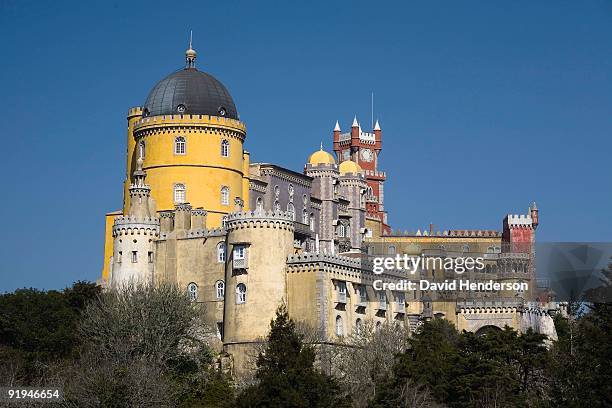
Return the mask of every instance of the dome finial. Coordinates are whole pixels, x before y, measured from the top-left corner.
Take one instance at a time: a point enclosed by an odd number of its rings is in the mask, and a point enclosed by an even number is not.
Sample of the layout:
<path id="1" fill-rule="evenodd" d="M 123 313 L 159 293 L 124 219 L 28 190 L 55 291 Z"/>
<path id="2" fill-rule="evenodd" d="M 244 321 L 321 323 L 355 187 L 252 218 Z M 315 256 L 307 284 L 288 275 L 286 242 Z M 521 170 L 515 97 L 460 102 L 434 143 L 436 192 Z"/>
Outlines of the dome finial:
<path id="1" fill-rule="evenodd" d="M 320 145 L 320 151 L 323 151 L 323 143 L 321 140 Z"/>
<path id="2" fill-rule="evenodd" d="M 189 44 L 189 48 L 187 49 L 185 53 L 186 59 L 186 68 L 195 68 L 195 60 L 197 55 L 196 51 L 192 48 L 192 30 L 190 30 Z"/>

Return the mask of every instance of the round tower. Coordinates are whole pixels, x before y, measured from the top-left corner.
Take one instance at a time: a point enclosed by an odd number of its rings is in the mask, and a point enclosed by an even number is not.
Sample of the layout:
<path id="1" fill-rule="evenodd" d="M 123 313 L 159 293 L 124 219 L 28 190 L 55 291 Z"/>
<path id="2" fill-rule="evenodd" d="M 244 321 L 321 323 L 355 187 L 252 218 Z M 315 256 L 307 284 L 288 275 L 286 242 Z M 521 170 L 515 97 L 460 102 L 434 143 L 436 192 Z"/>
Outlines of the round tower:
<path id="1" fill-rule="evenodd" d="M 130 205 L 127 215 L 116 217 L 112 228 L 113 244 L 113 256 L 110 274 L 110 287 L 117 288 L 130 283 L 139 283 L 152 284 L 153 280 L 155 256 L 155 240 L 159 237 L 160 229 L 159 219 L 155 215 L 155 206 L 150 194 L 150 188 L 145 182 L 146 174 L 142 167 L 144 161 L 140 157 L 137 161 L 137 166 L 133 176 L 134 181 L 129 188 Z"/>
<path id="2" fill-rule="evenodd" d="M 358 164 L 350 160 L 345 160 L 339 166 L 339 171 L 340 175 L 339 180 L 340 190 L 343 196 L 349 200 L 348 211 L 350 215 L 350 228 L 347 235 L 350 243 L 350 251 L 358 253 L 361 249 L 363 238 L 365 231 L 365 216 L 366 212 L 365 201 L 365 196 L 367 189 L 367 184 L 361 168 Z"/>
<path id="3" fill-rule="evenodd" d="M 225 351 L 233 356 L 235 369 L 238 374 L 248 369 L 251 362 L 247 360 L 251 354 L 252 345 L 266 336 L 269 330 L 270 321 L 275 317 L 275 313 L 280 304 L 286 301 L 286 259 L 293 249 L 294 225 L 291 215 L 287 213 L 257 211 L 231 213 L 228 217 L 226 228 L 228 233 L 227 240 L 226 288 L 225 295 L 223 343 Z"/>
<path id="4" fill-rule="evenodd" d="M 186 62 L 184 69 L 175 72 L 163 79 L 153 87 L 141 109 L 132 111 L 128 117 L 129 131 L 128 154 L 128 173 L 133 170 L 134 162 L 133 158 L 140 154 L 144 159 L 144 168 L 147 172 L 147 179 L 159 211 L 173 210 L 177 204 L 188 202 L 195 208 L 207 210 L 209 226 L 216 227 L 221 225 L 223 217 L 229 213 L 234 198 L 239 197 L 248 203 L 248 173 L 248 153 L 244 152 L 243 145 L 246 135 L 245 125 L 240 121 L 234 101 L 224 85 L 211 75 L 196 68 L 196 53 L 191 47 L 185 52 Z M 124 214 L 129 207 L 129 194 L 125 195 Z"/>
<path id="5" fill-rule="evenodd" d="M 315 152 L 309 156 L 304 172 L 308 176 L 313 177 L 312 188 L 312 193 L 321 199 L 320 226 L 318 240 L 319 243 L 316 252 L 330 253 L 335 253 L 334 232 L 334 223 L 338 216 L 337 202 L 339 190 L 338 183 L 339 172 L 338 167 L 334 158 L 331 154 L 323 150 L 322 144 L 320 150 Z"/>

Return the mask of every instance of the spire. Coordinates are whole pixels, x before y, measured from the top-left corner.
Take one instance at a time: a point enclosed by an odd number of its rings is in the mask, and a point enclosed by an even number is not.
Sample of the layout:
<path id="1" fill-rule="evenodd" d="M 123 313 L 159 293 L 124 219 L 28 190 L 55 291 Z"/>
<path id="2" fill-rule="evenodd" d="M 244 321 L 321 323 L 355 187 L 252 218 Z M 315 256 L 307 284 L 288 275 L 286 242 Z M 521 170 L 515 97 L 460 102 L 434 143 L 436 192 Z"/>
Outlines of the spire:
<path id="1" fill-rule="evenodd" d="M 534 210 L 538 210 L 536 204 L 535 200 L 532 204 L 531 209 Z"/>
<path id="2" fill-rule="evenodd" d="M 320 151 L 323 151 L 323 143 L 321 140 L 320 145 Z"/>
<path id="3" fill-rule="evenodd" d="M 373 130 L 378 131 L 380 131 L 381 130 L 378 119 L 377 119 Z"/>
<path id="4" fill-rule="evenodd" d="M 191 68 L 195 69 L 195 62 L 197 54 L 195 50 L 192 47 L 192 32 L 190 29 L 189 47 L 186 51 L 185 53 L 186 61 L 186 69 Z"/>
<path id="5" fill-rule="evenodd" d="M 144 161 L 142 157 L 139 157 L 137 160 L 136 165 L 137 163 L 136 169 L 133 173 L 133 182 L 131 188 L 146 188 L 145 183 L 146 172 L 143 169 L 143 163 Z"/>
<path id="6" fill-rule="evenodd" d="M 336 131 L 340 132 L 341 131 L 338 120 L 337 119 L 335 126 L 333 130 Z"/>
<path id="7" fill-rule="evenodd" d="M 352 127 L 359 127 L 359 124 L 357 120 L 356 115 L 355 115 L 352 125 Z"/>

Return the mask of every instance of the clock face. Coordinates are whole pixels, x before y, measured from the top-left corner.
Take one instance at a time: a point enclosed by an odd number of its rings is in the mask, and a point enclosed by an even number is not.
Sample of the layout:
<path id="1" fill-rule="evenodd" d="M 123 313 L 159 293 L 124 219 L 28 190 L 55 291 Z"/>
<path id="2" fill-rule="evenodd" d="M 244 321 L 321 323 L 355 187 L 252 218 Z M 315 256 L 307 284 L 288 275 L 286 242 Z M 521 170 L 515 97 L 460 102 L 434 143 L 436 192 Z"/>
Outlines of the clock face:
<path id="1" fill-rule="evenodd" d="M 368 149 L 363 149 L 360 151 L 361 155 L 361 159 L 366 162 L 370 162 L 373 160 L 374 156 L 372 150 Z"/>

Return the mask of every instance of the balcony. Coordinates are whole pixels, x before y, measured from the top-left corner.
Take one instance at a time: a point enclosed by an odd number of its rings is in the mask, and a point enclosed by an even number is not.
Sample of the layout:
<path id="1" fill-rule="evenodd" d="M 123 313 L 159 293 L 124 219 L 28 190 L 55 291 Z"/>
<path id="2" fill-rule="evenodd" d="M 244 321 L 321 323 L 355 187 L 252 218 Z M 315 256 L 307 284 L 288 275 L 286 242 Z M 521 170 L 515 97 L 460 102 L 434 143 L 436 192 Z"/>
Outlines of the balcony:
<path id="1" fill-rule="evenodd" d="M 295 234 L 305 236 L 311 236 L 312 232 L 309 225 L 300 222 L 294 221 L 295 233 Z"/>
<path id="2" fill-rule="evenodd" d="M 248 259 L 246 258 L 241 258 L 237 259 L 233 259 L 233 268 L 236 269 L 247 269 L 248 267 Z"/>

